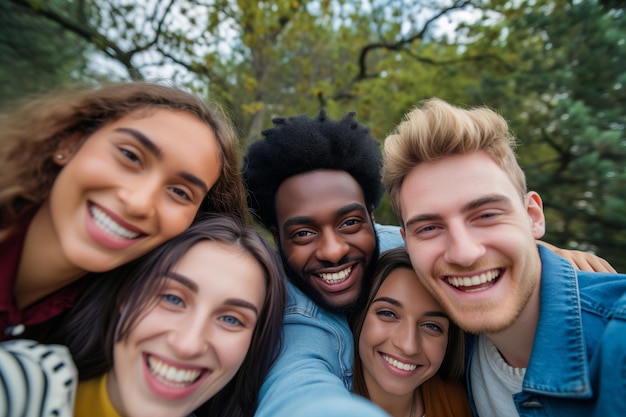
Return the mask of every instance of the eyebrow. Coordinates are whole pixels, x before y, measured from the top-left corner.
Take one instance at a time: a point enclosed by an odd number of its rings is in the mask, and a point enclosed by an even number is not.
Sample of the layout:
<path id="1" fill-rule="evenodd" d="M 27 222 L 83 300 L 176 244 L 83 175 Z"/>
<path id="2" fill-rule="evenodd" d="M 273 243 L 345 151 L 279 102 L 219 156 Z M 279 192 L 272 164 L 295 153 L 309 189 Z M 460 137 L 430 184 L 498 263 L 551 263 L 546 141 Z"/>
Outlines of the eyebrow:
<path id="1" fill-rule="evenodd" d="M 145 135 L 141 132 L 135 129 L 129 128 L 120 127 L 120 128 L 115 129 L 115 131 L 125 133 L 133 137 L 141 143 L 145 147 L 158 159 L 162 159 L 162 152 L 160 148 L 151 140 Z"/>
<path id="2" fill-rule="evenodd" d="M 186 287 L 195 294 L 199 293 L 198 292 L 198 287 L 196 283 L 192 280 L 185 276 L 175 272 L 171 272 L 166 276 L 178 282 Z M 253 304 L 249 302 L 242 299 L 230 298 L 225 301 L 225 304 L 233 306 L 246 308 L 252 310 L 257 317 L 259 314 L 257 307 Z"/>
<path id="3" fill-rule="evenodd" d="M 198 292 L 198 287 L 196 283 L 194 281 L 183 275 L 179 274 L 175 272 L 168 272 L 167 277 L 176 281 L 183 285 L 193 292 L 196 293 Z"/>
<path id="4" fill-rule="evenodd" d="M 461 212 L 466 213 L 487 204 L 496 203 L 505 203 L 510 206 L 511 200 L 507 197 L 501 194 L 490 194 L 469 202 L 461 208 Z M 421 222 L 442 220 L 441 216 L 437 214 L 425 213 L 427 214 L 422 214 L 412 217 L 405 222 L 405 228 L 415 223 Z"/>
<path id="5" fill-rule="evenodd" d="M 390 297 L 378 297 L 372 301 L 371 305 L 378 302 L 385 302 L 393 305 L 399 307 L 403 307 L 402 303 L 395 299 Z M 444 318 L 449 319 L 448 315 L 441 311 L 427 311 L 423 313 L 423 316 L 430 317 L 440 317 Z"/>
<path id="6" fill-rule="evenodd" d="M 162 150 L 154 142 L 141 132 L 135 129 L 130 128 L 120 127 L 115 130 L 115 131 L 127 134 L 133 137 L 137 140 L 152 154 L 160 161 L 162 158 Z M 178 173 L 178 175 L 188 181 L 201 188 L 205 195 L 209 190 L 208 185 L 198 177 L 188 172 L 182 171 Z"/>
<path id="7" fill-rule="evenodd" d="M 259 314 L 257 307 L 251 303 L 242 299 L 238 299 L 232 298 L 226 300 L 224 304 L 240 307 L 246 308 L 252 310 L 255 314 L 257 317 Z"/>
<path id="8" fill-rule="evenodd" d="M 291 226 L 297 225 L 314 223 L 314 218 L 309 216 L 297 216 L 289 219 L 284 222 L 283 226 L 283 230 Z M 368 212 L 363 205 L 358 203 L 352 203 L 342 207 L 336 211 L 336 215 L 341 216 L 349 213 L 355 211 Z"/>

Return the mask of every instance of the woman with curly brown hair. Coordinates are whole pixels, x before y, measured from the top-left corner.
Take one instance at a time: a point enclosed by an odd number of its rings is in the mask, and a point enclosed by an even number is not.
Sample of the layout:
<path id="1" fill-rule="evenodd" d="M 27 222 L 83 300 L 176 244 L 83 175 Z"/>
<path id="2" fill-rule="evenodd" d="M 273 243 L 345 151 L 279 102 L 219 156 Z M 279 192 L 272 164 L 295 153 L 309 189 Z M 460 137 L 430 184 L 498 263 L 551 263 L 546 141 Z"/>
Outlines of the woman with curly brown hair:
<path id="1" fill-rule="evenodd" d="M 13 337 L 40 339 L 51 325 L 47 322 L 71 306 L 89 279 L 81 279 L 89 272 L 107 271 L 137 258 L 183 231 L 200 213 L 220 213 L 240 218 L 247 218 L 244 192 L 239 172 L 236 135 L 229 119 L 216 107 L 211 107 L 193 95 L 171 87 L 145 83 L 109 84 L 100 88 L 58 93 L 31 101 L 15 112 L 0 118 L 0 299 L 0 340 Z"/>

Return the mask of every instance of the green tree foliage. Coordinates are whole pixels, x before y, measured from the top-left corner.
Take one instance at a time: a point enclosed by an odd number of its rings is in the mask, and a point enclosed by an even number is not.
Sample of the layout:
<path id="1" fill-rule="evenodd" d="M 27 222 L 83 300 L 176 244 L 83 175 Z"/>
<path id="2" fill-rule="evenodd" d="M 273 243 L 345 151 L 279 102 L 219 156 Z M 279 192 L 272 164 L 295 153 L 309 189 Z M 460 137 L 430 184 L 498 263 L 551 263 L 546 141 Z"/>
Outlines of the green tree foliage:
<path id="1" fill-rule="evenodd" d="M 382 120 L 373 120 L 377 134 L 385 132 L 406 109 L 403 104 L 425 97 L 406 74 L 384 78 L 391 72 L 398 72 L 399 64 L 410 63 L 417 73 L 423 72 L 422 67 L 442 67 L 450 62 L 436 62 L 430 53 L 441 54 L 443 49 L 454 51 L 454 45 L 439 49 L 425 46 L 436 40 L 436 33 L 456 11 L 478 11 L 485 0 L 442 0 L 435 5 L 427 0 L 390 1 L 386 0 L 283 0 L 263 1 L 241 0 L 142 0 L 88 0 L 43 2 L 39 0 L 8 0 L 14 4 L 48 19 L 63 29 L 88 42 L 101 57 L 95 67 L 100 68 L 104 57 L 115 66 L 105 66 L 108 76 L 136 79 L 154 79 L 156 74 L 166 73 L 174 82 L 204 93 L 227 106 L 240 129 L 246 144 L 255 139 L 274 116 L 306 112 L 313 113 L 323 106 L 335 117 L 355 108 L 367 116 L 372 103 L 391 106 L 393 113 Z M 395 79 L 404 81 L 395 87 L 402 91 L 405 83 L 411 85 L 415 100 L 373 97 L 370 91 L 383 92 L 385 83 Z M 370 122 L 368 117 L 360 117 L 361 121 Z M 442 74 L 431 68 L 433 75 Z"/>
<path id="2" fill-rule="evenodd" d="M 313 115 L 322 107 L 334 118 L 356 109 L 359 121 L 371 127 L 374 136 L 381 141 L 413 106 L 423 99 L 436 96 L 459 105 L 488 104 L 504 113 L 521 142 L 520 156 L 528 174 L 529 185 L 543 195 L 548 219 L 547 240 L 560 246 L 597 251 L 624 272 L 626 265 L 618 255 L 626 249 L 625 141 L 624 130 L 626 67 L 624 2 L 620 0 L 364 0 L 51 0 L 6 0 L 13 8 L 47 20 L 47 27 L 89 44 L 89 64 L 80 74 L 83 79 L 167 79 L 225 105 L 239 128 L 243 146 L 258 138 L 274 117 L 305 113 Z M 385 199 L 376 214 L 377 220 L 391 223 L 396 221 Z M 47 51 L 33 51 L 33 62 Z"/>
<path id="3" fill-rule="evenodd" d="M 70 33 L 63 30 L 49 20 L 33 11 L 26 10 L 7 1 L 2 1 L 0 5 L 0 54 L 2 65 L 0 65 L 0 107 L 15 105 L 15 100 L 27 94 L 38 93 L 76 79 L 78 74 L 85 64 L 84 53 L 87 46 Z"/>
<path id="4" fill-rule="evenodd" d="M 547 219 L 547 240 L 559 246 L 594 251 L 609 260 L 618 270 L 626 271 L 626 263 L 622 255 L 626 250 L 626 104 L 626 17 L 623 9 L 609 7 L 593 0 L 579 2 L 559 1 L 522 2 L 514 9 L 502 9 L 506 18 L 498 37 L 492 37 L 487 48 L 497 44 L 515 53 L 510 54 L 513 70 L 509 75 L 487 70 L 474 98 L 497 108 L 508 117 L 521 143 L 519 153 L 527 174 L 529 187 L 538 191 L 543 197 Z"/>

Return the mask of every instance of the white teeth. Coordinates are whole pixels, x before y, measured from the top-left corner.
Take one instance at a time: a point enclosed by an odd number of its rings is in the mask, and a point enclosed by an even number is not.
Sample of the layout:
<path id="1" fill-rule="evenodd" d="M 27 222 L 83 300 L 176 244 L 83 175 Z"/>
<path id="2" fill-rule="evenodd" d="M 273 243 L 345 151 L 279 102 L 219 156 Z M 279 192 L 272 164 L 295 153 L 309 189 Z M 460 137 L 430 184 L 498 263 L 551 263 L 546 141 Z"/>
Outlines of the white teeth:
<path id="1" fill-rule="evenodd" d="M 90 212 L 95 222 L 98 226 L 108 234 L 114 237 L 119 238 L 133 239 L 139 236 L 139 233 L 131 231 L 121 226 L 102 211 L 97 207 L 91 204 L 90 208 Z"/>
<path id="2" fill-rule="evenodd" d="M 417 365 L 415 364 L 407 364 L 394 359 L 386 355 L 382 355 L 385 361 L 394 367 L 405 371 L 411 371 L 415 369 L 416 369 Z"/>
<path id="3" fill-rule="evenodd" d="M 488 282 L 492 281 L 499 276 L 499 270 L 492 270 L 487 272 L 477 275 L 470 277 L 448 277 L 447 279 L 450 284 L 455 287 L 470 287 L 484 284 Z"/>
<path id="4" fill-rule="evenodd" d="M 172 366 L 168 365 L 152 356 L 148 356 L 148 361 L 150 372 L 166 385 L 177 388 L 181 388 L 190 385 L 195 382 L 202 372 L 196 369 L 179 369 Z"/>
<path id="5" fill-rule="evenodd" d="M 352 269 L 352 265 L 346 269 L 342 271 L 334 273 L 320 273 L 319 275 L 326 283 L 331 284 L 335 284 L 344 281 L 349 275 Z"/>

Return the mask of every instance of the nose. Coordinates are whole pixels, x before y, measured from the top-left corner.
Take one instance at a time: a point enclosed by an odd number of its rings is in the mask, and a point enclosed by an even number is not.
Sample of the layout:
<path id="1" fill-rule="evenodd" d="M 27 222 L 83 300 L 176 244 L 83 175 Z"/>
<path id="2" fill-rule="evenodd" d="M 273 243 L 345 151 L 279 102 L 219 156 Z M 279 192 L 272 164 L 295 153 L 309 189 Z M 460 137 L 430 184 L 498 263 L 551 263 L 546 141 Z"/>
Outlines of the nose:
<path id="1" fill-rule="evenodd" d="M 156 212 L 157 201 L 161 187 L 156 181 L 135 181 L 135 183 L 129 184 L 119 189 L 118 194 L 118 198 L 123 204 L 128 214 L 140 218 L 148 218 L 154 216 Z"/>
<path id="2" fill-rule="evenodd" d="M 416 327 L 415 323 L 405 322 L 398 328 L 394 335 L 392 343 L 403 353 L 407 355 L 414 355 L 421 352 L 421 342 L 419 333 Z"/>
<path id="3" fill-rule="evenodd" d="M 468 267 L 472 265 L 481 257 L 485 254 L 485 247 L 464 224 L 449 227 L 449 238 L 444 258 L 448 263 L 464 267 Z"/>
<path id="4" fill-rule="evenodd" d="M 204 320 L 197 320 L 187 321 L 183 323 L 178 323 L 169 333 L 167 337 L 167 342 L 174 353 L 181 358 L 192 358 L 206 353 L 209 349 L 210 331 Z"/>
<path id="5" fill-rule="evenodd" d="M 336 231 L 323 231 L 316 251 L 318 259 L 334 263 L 337 263 L 348 254 L 350 247 L 343 237 Z"/>

